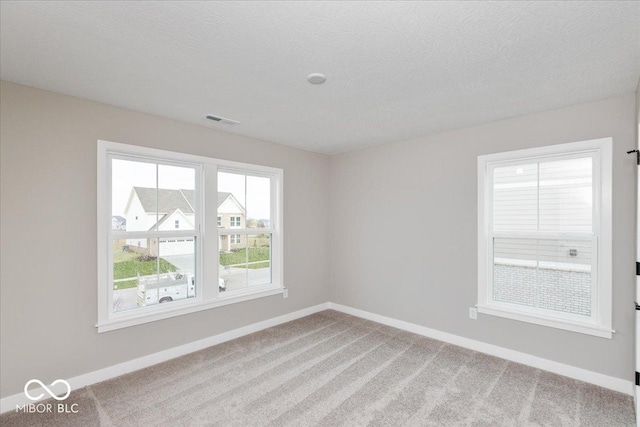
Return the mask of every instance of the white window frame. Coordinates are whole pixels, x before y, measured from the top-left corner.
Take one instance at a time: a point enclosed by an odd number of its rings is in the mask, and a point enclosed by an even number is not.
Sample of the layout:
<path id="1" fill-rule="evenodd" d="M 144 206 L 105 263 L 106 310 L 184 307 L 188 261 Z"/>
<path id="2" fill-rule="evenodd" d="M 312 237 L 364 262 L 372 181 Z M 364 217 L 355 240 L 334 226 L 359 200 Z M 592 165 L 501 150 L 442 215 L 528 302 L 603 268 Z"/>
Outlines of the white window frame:
<path id="1" fill-rule="evenodd" d="M 240 228 L 242 223 L 241 218 L 241 216 L 230 216 L 230 228 Z"/>
<path id="2" fill-rule="evenodd" d="M 280 294 L 284 292 L 283 252 L 283 169 L 243 163 L 100 140 L 97 143 L 97 198 L 98 312 L 97 329 L 100 333 L 254 299 Z M 131 232 L 112 230 L 111 211 L 111 169 L 110 162 L 111 158 L 122 158 L 138 161 L 148 161 L 196 168 L 196 194 L 201 194 L 196 199 L 196 217 L 195 230 L 161 231 L 162 237 L 196 238 L 195 256 L 196 296 L 188 299 L 120 312 L 113 312 L 113 277 L 111 240 L 114 235 L 151 234 L 146 232 Z M 220 292 L 218 284 L 219 276 L 219 234 L 217 204 L 217 180 L 218 170 L 232 171 L 271 178 L 271 228 L 234 230 L 234 234 L 271 234 L 271 283 L 230 292 Z"/>
<path id="3" fill-rule="evenodd" d="M 221 216 L 217 216 L 217 227 L 221 227 L 222 225 L 222 218 Z"/>
<path id="4" fill-rule="evenodd" d="M 610 339 L 615 331 L 612 328 L 612 138 L 596 139 L 479 156 L 477 165 L 478 195 L 478 312 L 501 317 Z M 583 157 L 592 155 L 594 171 L 593 180 L 594 195 L 593 202 L 594 212 L 592 233 L 547 233 L 542 232 L 522 233 L 493 233 L 493 177 L 492 172 L 495 167 L 518 163 L 552 160 L 559 157 Z M 567 238 L 591 239 L 594 262 L 592 266 L 592 316 L 587 320 L 582 316 L 574 316 L 542 309 L 529 309 L 515 304 L 499 303 L 492 300 L 493 272 L 493 238 L 498 237 L 558 238 L 559 234 Z"/>

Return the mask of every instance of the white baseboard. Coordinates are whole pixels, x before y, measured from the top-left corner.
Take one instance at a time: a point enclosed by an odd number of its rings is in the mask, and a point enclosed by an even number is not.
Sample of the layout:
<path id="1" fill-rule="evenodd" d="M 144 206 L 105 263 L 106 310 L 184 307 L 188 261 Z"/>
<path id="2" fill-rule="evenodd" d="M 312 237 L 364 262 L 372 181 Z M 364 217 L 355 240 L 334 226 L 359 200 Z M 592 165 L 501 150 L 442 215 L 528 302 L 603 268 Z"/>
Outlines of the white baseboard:
<path id="1" fill-rule="evenodd" d="M 351 315 L 383 324 L 469 349 L 533 367 L 585 382 L 630 395 L 634 395 L 634 382 L 598 373 L 584 369 L 553 361 L 521 352 L 490 344 L 399 320 L 358 309 L 334 303 L 329 303 L 329 308 L 338 311 Z"/>
<path id="2" fill-rule="evenodd" d="M 318 305 L 283 315 L 236 329 L 190 343 L 145 356 L 92 372 L 74 377 L 67 380 L 73 390 L 74 390 L 103 381 L 166 361 L 193 352 L 275 326 L 325 310 L 329 308 L 329 302 Z M 23 392 L 0 399 L 0 413 L 16 409 L 16 405 L 23 405 L 35 403 L 26 397 Z M 34 389 L 29 392 L 34 396 L 44 393 L 43 399 L 50 397 L 43 389 Z M 51 387 L 52 392 L 62 394 L 66 389 Z"/>
<path id="3" fill-rule="evenodd" d="M 414 324 L 335 303 L 328 302 L 243 327 L 190 343 L 145 356 L 95 371 L 74 377 L 67 380 L 74 390 L 157 364 L 193 352 L 268 328 L 316 313 L 327 309 L 331 309 L 449 343 L 572 378 L 630 395 L 634 395 L 634 383 L 630 381 L 594 372 L 505 348 Z M 15 410 L 16 406 L 34 403 L 21 393 L 0 399 L 0 413 Z M 42 389 L 30 389 L 32 395 L 45 394 L 43 399 L 49 397 Z M 61 393 L 65 391 L 51 386 L 52 392 Z"/>

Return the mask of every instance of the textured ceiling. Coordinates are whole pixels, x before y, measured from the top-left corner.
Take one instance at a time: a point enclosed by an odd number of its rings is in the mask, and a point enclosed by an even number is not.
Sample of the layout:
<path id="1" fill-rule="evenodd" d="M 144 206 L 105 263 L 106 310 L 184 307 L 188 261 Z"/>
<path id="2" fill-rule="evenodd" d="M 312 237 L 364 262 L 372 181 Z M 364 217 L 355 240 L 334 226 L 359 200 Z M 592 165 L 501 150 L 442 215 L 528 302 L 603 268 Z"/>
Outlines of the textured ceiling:
<path id="1" fill-rule="evenodd" d="M 5 80 L 20 83 L 323 153 L 335 153 L 602 98 L 633 91 L 640 75 L 640 2 L 37 2 L 1 2 L 0 75 Z M 233 126 L 203 120 L 209 112 L 242 122 Z M 325 73 L 329 79 L 322 85 L 310 85 L 304 77 L 311 72 Z"/>

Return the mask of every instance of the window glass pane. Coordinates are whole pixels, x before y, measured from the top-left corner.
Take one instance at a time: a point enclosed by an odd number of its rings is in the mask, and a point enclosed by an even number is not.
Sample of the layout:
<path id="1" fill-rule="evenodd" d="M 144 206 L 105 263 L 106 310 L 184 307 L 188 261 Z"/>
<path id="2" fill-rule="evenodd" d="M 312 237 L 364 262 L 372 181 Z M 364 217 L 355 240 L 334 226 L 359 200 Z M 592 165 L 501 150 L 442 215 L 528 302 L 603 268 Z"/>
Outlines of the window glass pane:
<path id="1" fill-rule="evenodd" d="M 593 205 L 592 172 L 592 157 L 546 162 L 540 162 L 540 231 L 590 232 L 592 228 Z"/>
<path id="2" fill-rule="evenodd" d="M 493 300 L 503 302 L 533 307 L 537 306 L 537 240 L 531 239 L 512 239 L 494 238 Z"/>
<path id="3" fill-rule="evenodd" d="M 493 227 L 495 231 L 537 231 L 538 223 L 537 210 L 538 199 L 537 188 L 538 172 L 536 163 L 512 166 L 496 167 L 493 171 Z"/>
<path id="4" fill-rule="evenodd" d="M 139 284 L 157 280 L 158 269 L 157 250 L 157 242 L 155 238 L 147 238 L 125 239 L 115 239 L 113 245 L 113 312 L 135 309 L 139 307 L 138 293 L 139 289 Z"/>
<path id="5" fill-rule="evenodd" d="M 112 180 L 111 184 L 112 190 L 111 198 L 112 216 L 112 230 L 145 231 L 152 229 L 157 221 L 156 212 L 157 188 L 156 173 L 156 164 L 116 159 L 112 159 Z"/>
<path id="6" fill-rule="evenodd" d="M 540 290 L 539 307 L 572 314 L 591 316 L 591 292 L 592 284 L 591 271 L 592 255 L 591 242 L 586 240 L 563 240 L 539 239 L 538 244 L 539 259 L 538 278 Z"/>
<path id="7" fill-rule="evenodd" d="M 590 240 L 538 239 L 494 238 L 494 262 L 493 295 L 494 301 L 503 302 L 556 311 L 569 314 L 587 316 L 591 316 L 591 271 L 592 253 Z"/>
<path id="8" fill-rule="evenodd" d="M 221 227 L 226 228 L 230 227 L 249 228 L 266 228 L 271 227 L 271 178 L 233 173 L 218 172 L 218 214 L 221 218 Z"/>
<path id="9" fill-rule="evenodd" d="M 220 235 L 219 238 L 220 251 L 219 256 L 219 265 L 220 269 L 219 276 L 219 288 L 226 287 L 225 291 L 230 291 L 247 288 L 247 264 L 246 241 L 246 236 L 241 235 L 237 244 L 236 235 Z"/>
<path id="10" fill-rule="evenodd" d="M 248 275 L 248 286 L 271 284 L 272 280 L 271 275 L 271 234 L 262 234 L 258 235 L 247 235 L 248 267 L 247 273 Z"/>
<path id="11" fill-rule="evenodd" d="M 218 172 L 218 214 L 221 218 L 221 228 L 240 227 L 244 227 L 245 222 L 246 190 L 246 179 L 245 175 L 233 173 Z"/>
<path id="12" fill-rule="evenodd" d="M 270 227 L 270 212 L 271 180 L 270 178 L 251 176 L 247 176 L 247 192 L 246 196 L 247 228 L 261 228 Z"/>
<path id="13" fill-rule="evenodd" d="M 219 235 L 221 245 L 220 260 L 220 287 L 224 283 L 225 291 L 233 291 L 253 286 L 263 285 L 272 283 L 271 272 L 271 234 L 245 235 Z"/>
<path id="14" fill-rule="evenodd" d="M 160 271 L 158 285 L 158 295 L 155 299 L 160 303 L 166 303 L 196 297 L 195 258 L 195 237 L 171 237 L 159 239 L 159 263 Z M 153 294 L 148 301 L 153 301 L 154 296 Z"/>
<path id="15" fill-rule="evenodd" d="M 158 167 L 158 229 L 162 231 L 167 230 L 193 230 L 195 222 L 195 168 L 160 165 Z"/>

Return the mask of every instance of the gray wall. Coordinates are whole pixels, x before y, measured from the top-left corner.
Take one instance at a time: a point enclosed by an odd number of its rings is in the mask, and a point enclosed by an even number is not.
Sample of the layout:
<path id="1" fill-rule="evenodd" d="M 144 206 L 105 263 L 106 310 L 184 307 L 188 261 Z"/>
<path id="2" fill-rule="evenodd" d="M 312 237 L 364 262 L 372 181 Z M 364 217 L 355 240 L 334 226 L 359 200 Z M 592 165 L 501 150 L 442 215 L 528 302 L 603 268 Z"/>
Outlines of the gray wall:
<path id="1" fill-rule="evenodd" d="M 280 315 L 328 301 L 328 243 L 329 157 L 188 124 L 8 83 L 1 82 L 1 177 L 1 308 L 1 397 L 19 393 L 28 379 L 38 378 L 47 383 L 57 378 L 68 378 Z M 101 334 L 94 327 L 97 320 L 96 280 L 96 144 L 97 139 L 133 144 L 283 168 L 285 176 L 284 222 L 285 228 L 285 284 L 290 290 L 288 299 L 273 296 Z"/>
<path id="2" fill-rule="evenodd" d="M 635 147 L 635 99 L 633 94 L 559 110 L 516 118 L 432 136 L 329 157 L 97 103 L 4 82 L 1 87 L 0 181 L 1 249 L 0 283 L 1 397 L 19 393 L 28 379 L 68 378 L 330 300 L 388 316 L 622 378 L 632 378 L 633 322 L 635 165 L 624 152 Z M 274 296 L 101 334 L 96 333 L 96 143 L 97 138 L 284 168 L 285 172 L 285 281 L 290 290 L 289 299 Z M 476 322 L 467 318 L 468 307 L 476 303 L 476 155 L 602 137 L 614 137 L 614 326 L 618 332 L 609 340 L 483 315 Z"/>
<path id="3" fill-rule="evenodd" d="M 516 350 L 601 373 L 631 380 L 633 375 L 634 310 L 633 306 L 635 217 L 635 164 L 624 152 L 634 148 L 635 98 L 632 93 L 614 98 L 453 131 L 436 135 L 338 155 L 331 158 L 331 171 L 332 301 L 405 321 Z M 617 332 L 611 340 L 485 315 L 474 321 L 468 318 L 468 307 L 477 303 L 477 194 L 476 161 L 478 155 L 610 136 L 614 139 L 613 213 L 614 235 L 613 324 Z"/>

